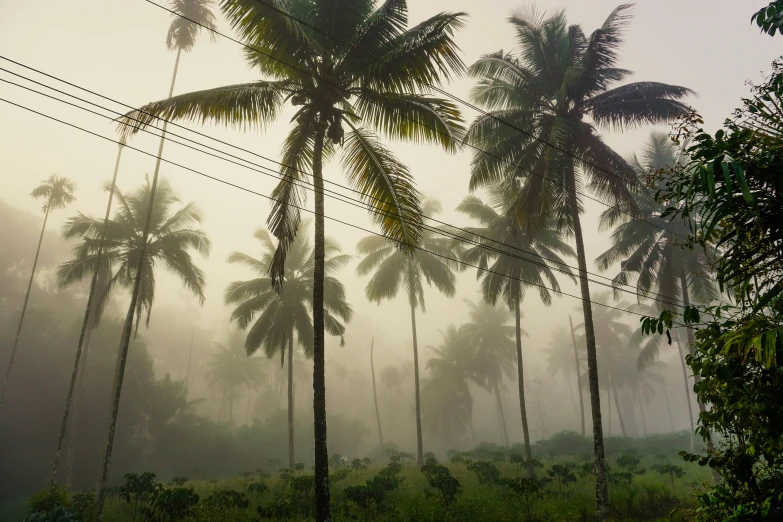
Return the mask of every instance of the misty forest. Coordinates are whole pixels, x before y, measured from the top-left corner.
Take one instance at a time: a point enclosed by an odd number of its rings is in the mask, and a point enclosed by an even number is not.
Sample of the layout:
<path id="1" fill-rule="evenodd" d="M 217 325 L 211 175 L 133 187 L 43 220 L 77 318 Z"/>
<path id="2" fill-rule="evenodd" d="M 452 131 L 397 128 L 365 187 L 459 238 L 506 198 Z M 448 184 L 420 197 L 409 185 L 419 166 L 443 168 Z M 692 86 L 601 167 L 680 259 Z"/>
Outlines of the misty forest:
<path id="1" fill-rule="evenodd" d="M 783 35 L 783 0 L 693 2 L 559 3 L 375 0 L 82 0 L 44 5 L 22 2 L 0 6 L 0 367 L 0 520 L 12 522 L 401 521 L 734 521 L 783 519 L 783 329 Z"/>

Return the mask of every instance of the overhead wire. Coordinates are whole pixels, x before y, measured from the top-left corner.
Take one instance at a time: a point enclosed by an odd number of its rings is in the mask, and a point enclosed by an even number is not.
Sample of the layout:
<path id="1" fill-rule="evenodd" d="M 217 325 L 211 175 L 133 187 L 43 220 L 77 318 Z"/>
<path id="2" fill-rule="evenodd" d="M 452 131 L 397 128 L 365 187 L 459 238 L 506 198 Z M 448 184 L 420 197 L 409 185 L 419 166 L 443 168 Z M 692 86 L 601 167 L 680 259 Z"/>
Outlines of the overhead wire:
<path id="1" fill-rule="evenodd" d="M 276 61 L 294 70 L 305 74 L 341 90 L 342 87 L 317 74 L 285 61 L 259 49 L 227 35 L 211 27 L 205 25 L 189 17 L 150 0 L 143 0 L 146 2 L 163 10 L 197 25 L 212 33 Z M 611 205 L 590 195 L 575 189 L 577 195 L 595 202 L 635 219 L 643 221 L 654 227 L 675 235 L 683 239 L 688 239 L 669 229 L 656 223 L 642 219 L 635 215 L 615 205 Z M 551 179 L 526 167 L 501 157 L 461 139 L 462 144 L 468 147 L 530 174 L 552 183 Z M 454 139 L 452 135 L 409 116 L 400 115 L 405 119 L 450 139 Z M 362 98 L 368 103 L 375 105 L 382 110 L 389 112 L 388 108 L 355 92 L 357 97 Z"/>
<path id="2" fill-rule="evenodd" d="M 585 302 L 581 296 L 556 290 L 545 285 L 526 280 L 499 272 L 452 257 L 432 251 L 421 246 L 397 241 L 404 245 L 454 263 L 506 278 L 518 281 L 527 285 L 551 291 L 558 295 L 570 297 Z M 160 156 L 161 161 L 208 179 L 222 184 L 272 201 L 281 202 L 279 199 L 217 177 Z M 120 140 L 111 138 L 69 122 L 4 98 L 0 97 L 0 101 L 32 113 L 118 145 L 121 144 Z M 389 239 L 383 234 L 325 214 L 325 219 L 342 224 L 369 234 Z M 591 304 L 645 318 L 645 314 L 595 301 L 589 300 Z M 125 143 L 125 147 L 150 157 L 159 158 L 156 154 L 151 153 Z M 315 215 L 315 211 L 302 206 L 292 205 L 295 209 Z"/>
<path id="3" fill-rule="evenodd" d="M 557 271 L 572 277 L 574 276 L 570 269 L 578 269 L 560 261 L 556 261 L 538 254 L 476 233 L 426 216 L 422 216 L 466 234 L 494 242 L 508 248 L 523 252 L 534 257 L 566 266 L 568 270 L 559 268 L 545 263 L 480 243 L 470 238 L 422 223 L 423 227 L 430 232 L 442 235 L 456 241 L 467 243 L 500 255 L 504 255 L 518 260 Z M 168 134 L 174 136 L 265 170 L 261 171 L 167 137 L 163 138 L 174 143 L 263 174 L 308 190 L 313 190 L 312 183 L 304 182 L 309 186 L 303 186 L 291 180 L 286 179 L 270 168 L 169 131 Z M 324 193 L 337 200 L 379 215 L 400 221 L 404 219 L 375 208 L 364 202 L 325 188 Z M 683 304 L 672 298 L 659 299 L 651 296 L 658 295 L 653 292 L 643 293 L 626 289 L 614 284 L 608 284 L 588 278 L 589 282 L 639 297 L 650 299 L 672 306 L 679 307 Z M 6 72 L 31 82 L 117 115 L 122 116 L 122 113 L 42 83 L 1 67 L 0 71 Z M 1 81 L 78 108 L 112 121 L 116 119 L 91 110 L 5 79 L 0 78 Z M 109 100 L 125 107 L 132 108 L 128 105 L 67 82 L 68 84 Z M 356 192 L 360 191 L 333 182 L 329 182 L 339 187 Z M 587 274 L 613 281 L 608 277 L 587 272 Z M 157 137 L 163 137 L 146 129 L 141 129 Z M 191 132 L 215 139 L 184 127 Z M 273 163 L 284 165 L 271 159 Z M 159 127 L 151 126 L 158 131 Z M 174 123 L 177 127 L 183 127 Z M 622 286 L 632 287 L 626 284 Z"/>

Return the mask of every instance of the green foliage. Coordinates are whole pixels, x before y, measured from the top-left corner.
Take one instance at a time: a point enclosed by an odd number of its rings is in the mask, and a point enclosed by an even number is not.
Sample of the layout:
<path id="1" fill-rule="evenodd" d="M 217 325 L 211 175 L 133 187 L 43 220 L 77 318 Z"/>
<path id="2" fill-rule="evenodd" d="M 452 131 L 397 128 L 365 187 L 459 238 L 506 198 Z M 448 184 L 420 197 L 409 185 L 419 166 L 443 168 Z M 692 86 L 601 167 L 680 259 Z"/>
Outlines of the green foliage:
<path id="1" fill-rule="evenodd" d="M 62 506 L 58 506 L 50 511 L 34 513 L 29 516 L 24 522 L 82 522 L 82 519 L 74 512 Z"/>
<path id="2" fill-rule="evenodd" d="M 555 464 L 546 472 L 550 477 L 554 478 L 558 485 L 558 490 L 562 495 L 562 489 L 564 485 L 568 485 L 570 483 L 576 482 L 576 477 L 573 472 L 575 468 L 574 463 L 566 463 L 564 464 Z"/>
<path id="3" fill-rule="evenodd" d="M 527 517 L 531 516 L 531 509 L 536 501 L 543 499 L 546 494 L 545 486 L 549 481 L 548 479 L 526 478 L 516 477 L 518 478 L 506 478 L 500 479 L 499 484 L 515 493 L 523 498 L 525 505 Z"/>
<path id="4" fill-rule="evenodd" d="M 59 507 L 68 508 L 72 505 L 67 490 L 60 486 L 49 485 L 38 492 L 32 495 L 28 501 L 28 507 L 31 514 L 40 513 L 48 513 L 52 512 Z"/>
<path id="5" fill-rule="evenodd" d="M 174 476 L 170 481 L 171 484 L 177 486 L 182 486 L 190 480 L 186 477 L 182 476 Z"/>
<path id="6" fill-rule="evenodd" d="M 768 6 L 761 9 L 752 16 L 751 22 L 755 22 L 762 31 L 773 37 L 777 32 L 780 33 L 783 26 L 783 0 L 773 0 Z"/>
<path id="7" fill-rule="evenodd" d="M 433 458 L 428 458 L 420 470 L 426 475 L 429 485 L 437 491 L 435 494 L 446 507 L 450 506 L 455 500 L 462 489 L 460 482 L 451 474 L 448 468 L 437 463 L 437 460 Z M 426 492 L 431 495 L 434 493 Z"/>
<path id="8" fill-rule="evenodd" d="M 671 464 L 667 464 L 665 465 L 659 465 L 653 466 L 653 469 L 662 475 L 669 475 L 671 482 L 672 488 L 674 488 L 674 481 L 675 477 L 680 478 L 685 476 L 685 472 L 682 467 L 677 465 Z"/>
<path id="9" fill-rule="evenodd" d="M 213 516 L 219 515 L 223 521 L 229 520 L 229 515 L 234 510 L 249 508 L 250 503 L 244 493 L 231 490 L 221 490 L 213 493 L 204 499 L 202 504 L 202 508 L 209 512 Z"/>
<path id="10" fill-rule="evenodd" d="M 150 472 L 144 472 L 140 476 L 134 473 L 129 473 L 124 476 L 124 481 L 119 489 L 119 497 L 125 502 L 133 505 L 133 516 L 132 520 L 135 522 L 139 505 L 151 499 L 155 499 L 163 490 L 163 485 L 155 480 L 157 474 Z"/>
<path id="11" fill-rule="evenodd" d="M 566 430 L 554 434 L 547 439 L 543 439 L 536 442 L 535 447 L 536 453 L 550 456 L 560 455 L 564 456 L 579 455 L 588 455 L 592 453 L 592 440 L 574 431 Z"/>
<path id="12" fill-rule="evenodd" d="M 180 487 L 172 489 L 163 489 L 157 490 L 151 500 L 149 505 L 143 506 L 140 511 L 142 520 L 146 522 L 178 522 L 184 520 L 193 514 L 199 501 L 199 495 L 195 493 L 193 487 L 186 488 Z"/>
<path id="13" fill-rule="evenodd" d="M 264 481 L 259 481 L 257 482 L 253 482 L 248 485 L 247 489 L 247 493 L 255 495 L 257 501 L 264 493 L 269 492 L 269 488 Z"/>
<path id="14" fill-rule="evenodd" d="M 74 511 L 82 520 L 84 522 L 94 522 L 97 516 L 97 509 L 96 498 L 94 490 L 90 489 L 82 492 L 76 493 L 72 495 L 71 504 Z"/>
<path id="15" fill-rule="evenodd" d="M 383 502 L 389 492 L 396 490 L 402 481 L 400 474 L 402 467 L 399 463 L 393 462 L 385 467 L 374 477 L 363 485 L 347 486 L 344 491 L 346 499 L 354 503 L 361 508 L 362 512 L 366 514 L 372 509 L 377 513 L 383 511 Z"/>
<path id="16" fill-rule="evenodd" d="M 495 464 L 487 461 L 475 461 L 467 463 L 467 469 L 475 473 L 478 477 L 480 484 L 490 485 L 496 483 L 500 477 L 500 471 Z"/>

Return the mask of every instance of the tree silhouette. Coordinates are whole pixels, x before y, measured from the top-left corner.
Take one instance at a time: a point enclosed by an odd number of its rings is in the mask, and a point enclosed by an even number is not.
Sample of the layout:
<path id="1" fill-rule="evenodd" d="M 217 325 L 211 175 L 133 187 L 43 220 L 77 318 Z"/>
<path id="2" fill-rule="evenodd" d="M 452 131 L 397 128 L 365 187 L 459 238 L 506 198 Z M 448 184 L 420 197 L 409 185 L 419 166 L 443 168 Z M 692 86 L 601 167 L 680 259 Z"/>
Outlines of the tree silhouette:
<path id="1" fill-rule="evenodd" d="M 637 180 L 630 165 L 603 142 L 597 127 L 620 129 L 663 122 L 688 112 L 687 106 L 677 100 L 691 93 L 689 89 L 653 82 L 639 82 L 612 87 L 631 73 L 617 67 L 623 30 L 629 18 L 630 5 L 621 5 L 613 11 L 601 27 L 587 37 L 578 25 L 568 26 L 563 10 L 548 17 L 536 12 L 514 15 L 509 20 L 516 30 L 519 48 L 516 56 L 502 51 L 481 57 L 468 71 L 479 80 L 472 94 L 473 101 L 489 109 L 489 114 L 480 116 L 471 126 L 466 141 L 490 154 L 474 153 L 470 188 L 500 182 L 511 176 L 523 179 L 522 189 L 518 192 L 515 211 L 519 222 L 533 232 L 555 219 L 559 229 L 573 233 L 575 237 L 584 316 L 596 470 L 596 498 L 598 514 L 604 518 L 608 509 L 608 491 L 601 419 L 596 346 L 583 234 L 580 221 L 582 186 L 586 186 L 609 204 L 624 209 L 634 207 L 630 188 Z"/>
<path id="2" fill-rule="evenodd" d="M 222 390 L 222 396 L 221 411 L 218 417 L 220 419 L 224 407 L 228 398 L 226 418 L 226 423 L 230 424 L 233 419 L 233 408 L 236 397 L 235 393 L 238 388 L 246 387 L 249 394 L 251 389 L 260 385 L 263 379 L 262 370 L 264 366 L 262 359 L 250 357 L 242 343 L 237 342 L 239 336 L 235 334 L 229 347 L 215 341 L 216 350 L 212 354 L 209 361 L 206 365 L 209 370 L 205 376 L 211 388 L 218 385 Z"/>
<path id="3" fill-rule="evenodd" d="M 75 200 L 74 192 L 75 184 L 69 178 L 53 174 L 31 192 L 30 196 L 35 199 L 43 199 L 45 202 L 43 206 L 44 218 L 28 285 L 20 316 L 2 389 L 0 393 L 0 413 L 1 415 L 5 395 L 8 385 L 22 329 L 41 249 L 44 234 L 49 216 L 52 210 L 62 209 Z"/>
<path id="4" fill-rule="evenodd" d="M 420 240 L 421 250 L 410 252 L 400 248 L 393 241 L 381 236 L 369 236 L 360 241 L 357 246 L 357 253 L 365 256 L 355 269 L 361 277 L 375 271 L 365 288 L 365 294 L 370 301 L 378 303 L 396 297 L 401 288 L 406 291 L 411 312 L 411 321 L 413 342 L 414 376 L 417 438 L 417 465 L 423 465 L 423 450 L 418 356 L 418 339 L 416 327 L 416 308 L 426 311 L 424 299 L 424 282 L 430 285 L 435 285 L 438 290 L 450 297 L 454 295 L 456 278 L 452 270 L 457 264 L 447 260 L 454 255 L 452 240 L 445 237 L 437 237 L 435 232 L 428 230 L 422 230 Z M 431 216 L 441 211 L 441 203 L 434 199 L 426 199 L 421 210 L 424 215 Z"/>
<path id="5" fill-rule="evenodd" d="M 295 465 L 294 444 L 293 361 L 293 349 L 295 340 L 308 358 L 313 356 L 313 326 L 312 317 L 314 273 L 314 250 L 305 233 L 298 236 L 288 254 L 284 277 L 285 286 L 282 292 L 276 292 L 267 268 L 272 264 L 277 246 L 268 232 L 259 228 L 254 237 L 261 242 L 263 251 L 260 259 L 235 251 L 229 258 L 229 262 L 243 264 L 254 271 L 260 277 L 246 281 L 233 282 L 226 289 L 224 297 L 226 304 L 238 305 L 232 312 L 231 320 L 236 322 L 241 329 L 249 329 L 245 344 L 248 355 L 263 347 L 268 358 L 280 355 L 281 367 L 288 352 L 288 406 L 289 468 Z M 350 256 L 340 254 L 337 244 L 327 239 L 325 266 L 325 288 L 324 303 L 326 332 L 342 338 L 346 329 L 341 322 L 351 320 L 352 309 L 345 299 L 345 291 L 341 282 L 334 277 L 335 273 L 349 262 Z"/>

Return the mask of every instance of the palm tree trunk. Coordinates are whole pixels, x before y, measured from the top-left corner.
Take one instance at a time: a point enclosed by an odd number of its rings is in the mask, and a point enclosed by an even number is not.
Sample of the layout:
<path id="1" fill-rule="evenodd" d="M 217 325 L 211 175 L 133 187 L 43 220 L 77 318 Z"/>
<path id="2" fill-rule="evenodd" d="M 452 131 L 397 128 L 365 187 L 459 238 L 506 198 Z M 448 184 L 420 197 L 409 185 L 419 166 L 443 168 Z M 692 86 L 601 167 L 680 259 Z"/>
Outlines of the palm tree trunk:
<path id="1" fill-rule="evenodd" d="M 326 121 L 319 121 L 316 132 L 313 155 L 313 168 L 315 212 L 313 307 L 314 340 L 313 368 L 314 408 L 315 478 L 315 514 L 317 522 L 331 522 L 330 491 L 328 468 L 328 458 L 325 379 L 324 300 L 324 265 L 325 261 L 324 216 L 324 185 L 322 171 L 323 150 Z"/>
<path id="2" fill-rule="evenodd" d="M 677 339 L 677 345 L 681 356 L 680 359 L 683 377 L 685 392 L 686 402 L 688 409 L 688 415 L 690 430 L 690 450 L 692 453 L 695 445 L 695 431 L 691 398 L 691 392 L 688 380 L 688 374 L 685 360 L 685 356 L 679 339 Z"/>
<path id="3" fill-rule="evenodd" d="M 290 333 L 292 334 L 289 338 L 288 349 L 288 436 L 288 446 L 289 468 L 293 470 L 295 462 L 294 424 L 294 405 L 293 384 L 293 332 Z"/>
<path id="4" fill-rule="evenodd" d="M 471 434 L 471 438 L 473 443 L 474 448 L 475 447 L 477 446 L 477 442 L 475 437 L 474 428 L 472 420 L 472 410 L 471 412 L 471 416 L 469 420 L 469 425 Z"/>
<path id="5" fill-rule="evenodd" d="M 378 431 L 381 449 L 385 450 L 383 438 L 381 422 L 378 404 L 376 387 L 376 383 L 374 367 L 374 338 L 372 338 L 370 355 L 371 373 L 373 388 L 373 394 L 376 417 Z"/>
<path id="6" fill-rule="evenodd" d="M 664 393 L 664 396 L 666 404 L 668 416 L 670 423 L 671 433 L 675 433 L 675 429 L 673 421 L 673 418 L 670 405 L 670 401 L 666 389 L 665 384 L 662 388 Z"/>
<path id="7" fill-rule="evenodd" d="M 224 408 L 226 396 L 228 390 L 226 385 L 226 387 L 224 387 L 224 392 L 222 396 L 221 404 L 219 409 L 219 413 L 216 422 L 219 423 L 222 416 L 222 413 Z"/>
<path id="8" fill-rule="evenodd" d="M 252 390 L 249 384 L 245 387 L 247 387 L 248 396 L 247 403 L 246 420 L 248 427 L 251 425 L 250 407 L 252 394 Z"/>
<path id="9" fill-rule="evenodd" d="M 145 256 L 155 196 L 158 184 L 159 173 L 167 126 L 168 122 L 164 120 L 149 198 L 147 213 L 143 231 L 138 264 L 136 268 L 135 279 L 128 310 L 123 328 L 119 352 L 114 377 L 114 384 L 110 401 L 110 409 L 108 433 L 103 455 L 103 460 L 96 498 L 96 518 L 98 522 L 103 522 L 103 513 L 110 463 L 113 449 L 114 439 L 124 376 L 133 324 L 134 316 L 139 297 Z M 181 52 L 181 47 L 177 53 L 170 89 L 168 98 L 172 98 Z"/>
<path id="10" fill-rule="evenodd" d="M 29 281 L 22 309 L 10 358 L 6 373 L 2 390 L 0 393 L 0 414 L 2 411 L 4 399 L 16 353 L 22 329 L 27 307 L 36 270 L 44 234 L 50 211 L 50 205 L 47 204 L 43 223 Z"/>
<path id="11" fill-rule="evenodd" d="M 687 283 L 687 278 L 684 268 L 680 275 L 680 279 L 683 302 L 685 307 L 689 307 L 690 305 L 688 284 Z M 695 342 L 693 330 L 690 326 L 686 327 L 688 350 L 691 356 L 695 356 Z M 697 394 L 696 397 L 700 413 L 703 413 L 707 410 L 705 406 Z M 701 380 L 699 375 L 694 375 L 695 383 L 698 384 Z"/>
<path id="12" fill-rule="evenodd" d="M 620 406 L 616 388 L 614 383 L 612 380 L 611 385 L 614 401 L 623 437 L 627 437 L 627 433 L 624 422 Z M 611 382 L 611 376 L 610 379 Z"/>
<path id="13" fill-rule="evenodd" d="M 577 251 L 580 284 L 584 317 L 585 333 L 588 369 L 588 379 L 593 427 L 596 487 L 596 509 L 600 519 L 605 519 L 608 514 L 608 506 L 609 502 L 601 412 L 596 343 L 593 321 L 591 300 L 587 274 L 587 268 L 585 250 L 576 195 L 576 188 L 574 184 L 568 189 Z"/>
<path id="14" fill-rule="evenodd" d="M 607 391 L 607 436 L 612 437 L 612 429 L 611 422 L 612 418 L 611 399 L 611 387 Z"/>
<path id="15" fill-rule="evenodd" d="M 636 394 L 640 409 L 640 415 L 642 424 L 642 428 L 643 436 L 647 437 L 647 432 L 645 414 L 642 397 L 637 387 Z"/>
<path id="16" fill-rule="evenodd" d="M 569 321 L 571 332 L 572 342 L 574 350 L 577 380 L 579 396 L 579 400 L 581 419 L 582 436 L 586 436 L 585 418 L 585 414 L 582 385 L 580 364 L 573 323 L 571 316 L 569 314 Z"/>
<path id="17" fill-rule="evenodd" d="M 515 301 L 515 325 L 516 343 L 518 376 L 518 389 L 520 404 L 520 411 L 523 433 L 523 438 L 525 458 L 528 463 L 532 463 L 532 453 L 530 441 L 524 383 L 524 369 L 522 352 L 521 333 L 521 318 L 519 297 Z M 532 478 L 534 475 L 534 470 L 532 466 L 528 466 L 528 475 Z"/>
<path id="18" fill-rule="evenodd" d="M 70 429 L 67 453 L 65 475 L 65 484 L 67 491 L 71 488 L 73 473 L 73 464 L 75 456 L 76 442 L 78 431 L 82 397 L 84 393 L 84 382 L 86 373 L 89 350 L 89 346 L 91 333 L 88 328 L 84 342 L 81 365 L 78 371 L 79 375 L 78 381 L 73 400 L 73 412 L 70 424 Z"/>
<path id="19" fill-rule="evenodd" d="M 494 388 L 497 404 L 501 427 L 503 439 L 503 443 L 506 449 L 510 448 L 509 447 L 509 439 L 508 434 L 500 393 L 499 387 L 497 383 L 495 383 Z"/>
<path id="20" fill-rule="evenodd" d="M 416 425 L 417 439 L 417 466 L 423 466 L 423 445 L 421 416 L 419 372 L 418 351 L 418 347 L 416 323 L 415 312 L 416 307 L 412 261 L 409 260 L 408 264 L 410 296 L 409 297 L 411 313 L 411 319 L 413 343 L 414 361 L 415 400 Z"/>
<path id="21" fill-rule="evenodd" d="M 63 415 L 53 467 L 51 484 L 55 486 L 59 464 L 74 395 L 84 346 L 88 335 L 88 330 L 93 309 L 93 305 L 100 268 L 101 259 L 103 252 L 116 184 L 121 157 L 125 142 L 121 138 L 118 151 L 101 234 L 101 239 L 96 256 L 97 263 L 92 277 L 84 316 L 75 358 Z M 65 482 L 69 482 L 69 476 Z"/>

